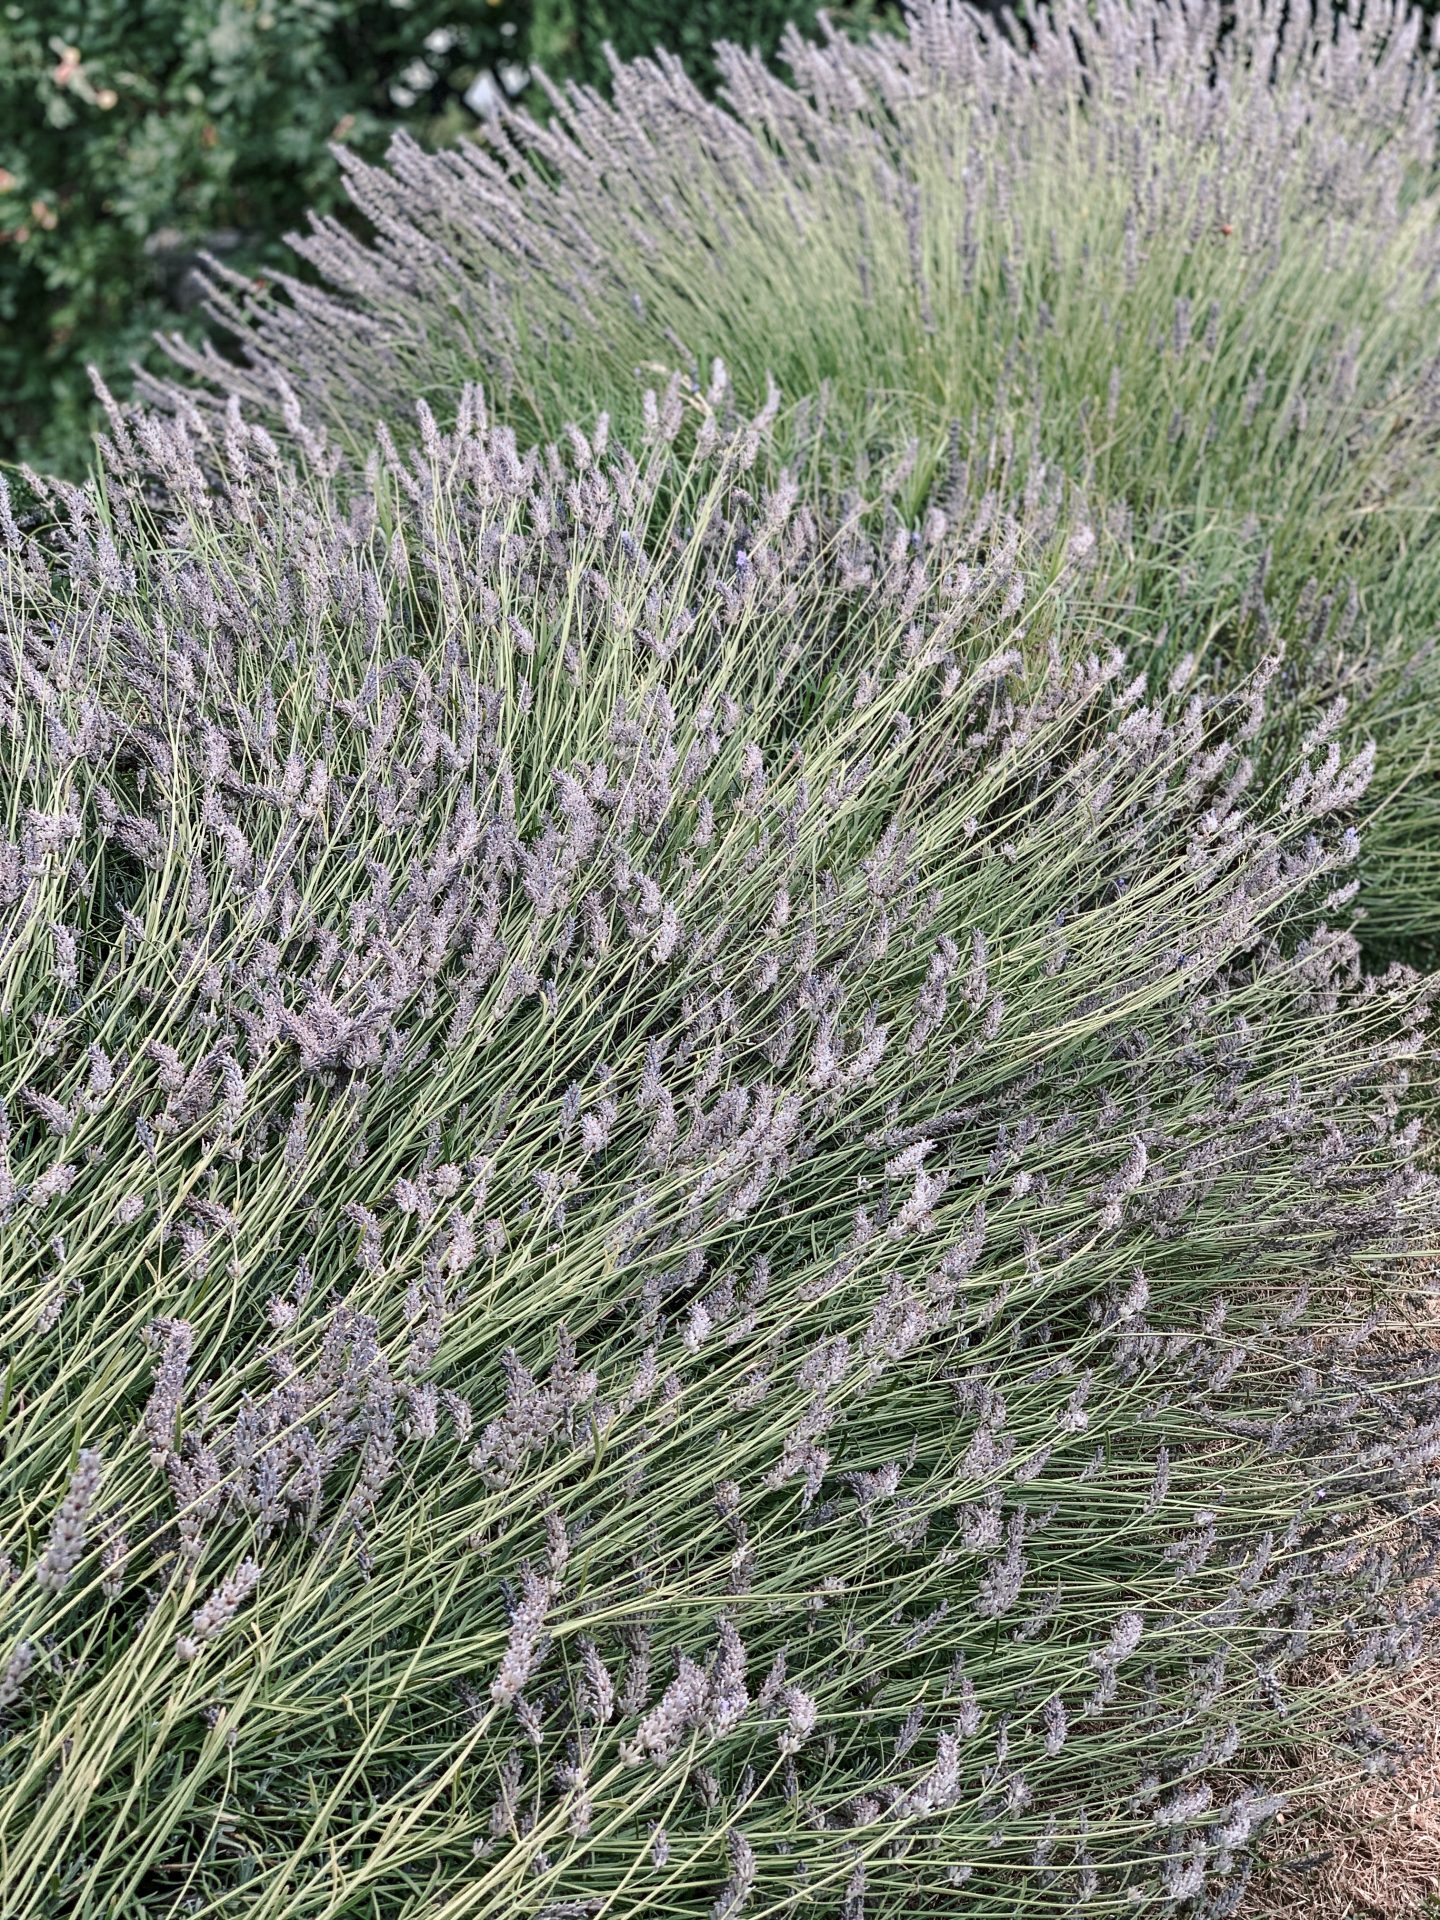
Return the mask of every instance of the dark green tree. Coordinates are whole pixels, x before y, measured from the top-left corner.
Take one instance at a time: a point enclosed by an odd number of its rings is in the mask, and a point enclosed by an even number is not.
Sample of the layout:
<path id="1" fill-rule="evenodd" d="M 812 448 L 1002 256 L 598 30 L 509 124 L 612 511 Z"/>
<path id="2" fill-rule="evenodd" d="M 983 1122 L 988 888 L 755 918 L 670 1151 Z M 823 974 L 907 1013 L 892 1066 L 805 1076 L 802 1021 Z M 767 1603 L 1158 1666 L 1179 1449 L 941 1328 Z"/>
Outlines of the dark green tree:
<path id="1" fill-rule="evenodd" d="M 576 77 L 592 83 L 604 81 L 608 69 L 603 48 L 608 42 L 621 60 L 645 56 L 659 46 L 679 55 L 694 78 L 707 89 L 716 79 L 712 52 L 715 41 L 725 40 L 773 54 L 786 26 L 793 23 L 801 32 L 813 34 L 823 0 L 689 0 L 681 6 L 674 0 L 573 0 Z"/>
<path id="2" fill-rule="evenodd" d="M 329 143 L 339 140 L 378 156 L 398 121 L 452 136 L 474 121 L 459 102 L 475 73 L 513 57 L 528 44 L 530 0 L 12 0 L 0 16 L 0 459 L 24 458 L 72 472 L 85 461 L 93 412 L 86 362 L 124 386 L 128 361 L 147 350 L 152 328 L 175 325 L 190 304 L 195 251 L 205 245 L 249 272 L 285 256 L 281 237 L 311 207 L 330 209 L 343 198 Z"/>

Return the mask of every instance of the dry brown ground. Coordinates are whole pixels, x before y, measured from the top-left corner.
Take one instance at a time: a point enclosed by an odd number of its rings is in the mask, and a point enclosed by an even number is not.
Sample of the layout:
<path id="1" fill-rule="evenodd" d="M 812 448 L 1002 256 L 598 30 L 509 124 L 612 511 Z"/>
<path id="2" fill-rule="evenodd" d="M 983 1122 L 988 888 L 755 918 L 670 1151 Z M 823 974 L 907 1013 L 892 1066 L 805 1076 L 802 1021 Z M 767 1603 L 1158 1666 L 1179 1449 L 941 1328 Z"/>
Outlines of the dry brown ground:
<path id="1" fill-rule="evenodd" d="M 1270 1826 L 1264 1843 L 1265 1865 L 1250 1890 L 1237 1920 L 1411 1920 L 1412 1916 L 1440 1916 L 1440 1629 L 1434 1630 L 1424 1656 L 1406 1673 L 1375 1673 L 1367 1704 L 1380 1727 L 1411 1756 L 1397 1773 L 1357 1782 L 1351 1777 L 1335 1784 L 1335 1755 L 1319 1744 L 1298 1747 L 1281 1755 L 1264 1785 L 1293 1794 L 1292 1806 Z M 1432 1274 L 1414 1306 L 1440 1359 L 1440 1297 Z M 1432 1580 L 1428 1597 L 1440 1591 Z"/>
<path id="2" fill-rule="evenodd" d="M 1242 1920 L 1398 1920 L 1440 1912 L 1440 1642 L 1438 1638 L 1425 1658 L 1404 1675 L 1383 1677 L 1370 1704 L 1380 1724 L 1414 1750 L 1409 1764 L 1396 1775 L 1339 1787 L 1323 1783 L 1326 1756 L 1319 1748 L 1296 1754 L 1290 1785 L 1296 1796 L 1291 1809 L 1270 1827 L 1264 1848 L 1269 1860 L 1241 1909 Z"/>

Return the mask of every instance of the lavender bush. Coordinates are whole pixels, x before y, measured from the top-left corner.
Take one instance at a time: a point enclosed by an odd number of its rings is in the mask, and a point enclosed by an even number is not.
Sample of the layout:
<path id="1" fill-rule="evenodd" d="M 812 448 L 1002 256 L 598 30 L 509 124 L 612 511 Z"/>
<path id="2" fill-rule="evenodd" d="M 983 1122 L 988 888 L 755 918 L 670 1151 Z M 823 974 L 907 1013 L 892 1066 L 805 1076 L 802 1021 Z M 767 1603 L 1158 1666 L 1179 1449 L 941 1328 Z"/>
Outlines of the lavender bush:
<path id="1" fill-rule="evenodd" d="M 275 1916 L 886 1915 L 1232 1911 L 1273 1800 L 1235 1783 L 1298 1712 L 1374 1763 L 1363 1676 L 1415 1647 L 1406 1583 L 1423 1557 L 1440 1407 L 1402 1337 L 1404 1277 L 1436 1224 L 1409 1078 L 1424 1049 L 1427 983 L 1403 968 L 1367 977 L 1347 924 L 1366 759 L 1346 756 L 1323 718 L 1278 779 L 1251 758 L 1275 693 L 1274 662 L 1230 685 L 1190 659 L 1157 691 L 1091 622 L 1100 544 L 1040 486 L 1016 517 L 974 489 L 912 536 L 882 497 L 821 517 L 777 479 L 769 413 L 734 420 L 672 382 L 628 451 L 602 421 L 529 453 L 467 392 L 454 422 L 348 466 L 290 409 L 291 456 L 240 414 L 120 421 L 97 492 L 51 486 L 44 529 L 0 521 L 0 1002 L 5 1491 L 0 1513 L 0 1840 L 13 1912 Z"/>
<path id="2" fill-rule="evenodd" d="M 916 0 L 904 38 L 786 44 L 792 86 L 736 48 L 720 52 L 726 98 L 707 102 L 669 59 L 618 69 L 612 105 L 572 87 L 545 126 L 515 113 L 490 140 L 427 155 L 402 135 L 384 168 L 341 154 L 352 197 L 375 231 L 369 246 L 325 219 L 295 245 L 323 285 L 278 281 L 288 298 L 217 283 L 217 312 L 243 348 L 242 364 L 176 344 L 177 359 L 216 388 L 270 404 L 292 389 L 337 432 L 358 437 L 480 377 L 505 419 L 549 437 L 582 404 L 633 417 L 637 367 L 678 366 L 703 384 L 712 355 L 722 356 L 750 406 L 772 372 L 788 395 L 824 394 L 846 461 L 876 447 L 914 448 L 906 505 L 917 515 L 956 460 L 999 431 L 1023 466 L 1038 457 L 1133 518 L 1127 543 L 1142 631 L 1166 636 L 1161 672 L 1196 648 L 1250 669 L 1283 637 L 1300 684 L 1352 703 L 1346 739 L 1387 738 L 1366 839 L 1367 934 L 1376 952 L 1440 935 L 1433 749 L 1440 366 L 1432 317 L 1440 250 L 1435 213 L 1437 95 L 1417 13 L 1377 0 L 1357 23 L 1270 0 L 1060 3 L 1040 11 L 1026 52 L 994 20 L 948 0 Z"/>

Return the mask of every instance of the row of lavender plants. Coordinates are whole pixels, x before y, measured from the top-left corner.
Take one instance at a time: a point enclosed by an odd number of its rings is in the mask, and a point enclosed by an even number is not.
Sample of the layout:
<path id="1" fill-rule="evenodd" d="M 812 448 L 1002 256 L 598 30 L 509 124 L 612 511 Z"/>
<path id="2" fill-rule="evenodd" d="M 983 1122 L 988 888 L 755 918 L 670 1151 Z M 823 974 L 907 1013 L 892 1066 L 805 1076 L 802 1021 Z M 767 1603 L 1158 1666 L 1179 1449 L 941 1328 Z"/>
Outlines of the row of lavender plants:
<path id="1" fill-rule="evenodd" d="M 1434 1547 L 1440 1387 L 1410 1317 L 1437 1239 L 1430 978 L 1380 956 L 1425 888 L 1427 656 L 1406 621 L 1424 603 L 1427 82 L 1397 14 L 1321 46 L 1247 5 L 1216 54 L 1210 7 L 1140 10 L 1116 0 L 1041 32 L 1031 67 L 965 12 L 927 5 L 895 46 L 793 52 L 801 93 L 732 58 L 732 110 L 701 108 L 670 70 L 641 66 L 494 158 L 421 160 L 360 178 L 382 251 L 348 251 L 344 294 L 242 313 L 252 359 L 214 387 L 116 408 L 91 487 L 31 479 L 41 510 L 0 518 L 0 1906 L 121 1920 L 574 1920 L 1238 1914 L 1282 1800 L 1273 1751 L 1302 1727 L 1351 1775 L 1397 1759 L 1365 1708 L 1377 1674 L 1421 1650 Z M 1173 229 L 1209 153 L 1215 195 L 1273 164 L 1241 237 Z M 1146 427 L 1181 396 L 1214 453 Z M 1327 398 L 1321 435 L 1263 412 Z M 1344 305 L 1360 336 L 1343 380 L 1332 326 Z M 1181 261 L 1231 280 L 1175 292 Z"/>
<path id="2" fill-rule="evenodd" d="M 1386 957 L 1440 940 L 1440 806 L 1434 777 L 1435 611 L 1440 594 L 1440 367 L 1432 316 L 1440 269 L 1435 187 L 1440 102 L 1419 16 L 1401 0 L 1367 0 L 1357 23 L 1309 0 L 1045 0 L 1027 38 L 953 0 L 916 0 L 903 37 L 787 43 L 788 83 L 738 48 L 720 52 L 725 96 L 712 103 L 665 57 L 618 69 L 611 102 L 576 87 L 555 95 L 546 122 L 510 115 L 494 138 L 428 154 L 402 135 L 383 168 L 340 154 L 370 244 L 329 218 L 295 241 L 310 277 L 277 277 L 270 293 L 217 281 L 217 316 L 235 335 L 225 357 L 175 344 L 176 358 L 215 390 L 271 406 L 287 387 L 339 433 L 363 444 L 374 421 L 409 422 L 417 395 L 444 409 L 476 377 L 517 430 L 550 438 L 577 412 L 635 416 L 645 368 L 679 367 L 702 385 L 717 354 L 753 406 L 772 374 L 788 396 L 820 395 L 836 431 L 840 475 L 880 448 L 913 461 L 906 500 L 919 513 L 974 443 L 995 433 L 1133 515 L 1131 588 L 1112 617 L 1127 643 L 1160 644 L 1162 672 L 1191 649 L 1220 655 L 1246 673 L 1282 639 L 1301 689 L 1349 699 L 1348 741 L 1382 733 L 1390 745 L 1371 795 L 1363 881 L 1369 946 Z M 1328 609 L 1349 607 L 1341 632 L 1327 631 Z"/>

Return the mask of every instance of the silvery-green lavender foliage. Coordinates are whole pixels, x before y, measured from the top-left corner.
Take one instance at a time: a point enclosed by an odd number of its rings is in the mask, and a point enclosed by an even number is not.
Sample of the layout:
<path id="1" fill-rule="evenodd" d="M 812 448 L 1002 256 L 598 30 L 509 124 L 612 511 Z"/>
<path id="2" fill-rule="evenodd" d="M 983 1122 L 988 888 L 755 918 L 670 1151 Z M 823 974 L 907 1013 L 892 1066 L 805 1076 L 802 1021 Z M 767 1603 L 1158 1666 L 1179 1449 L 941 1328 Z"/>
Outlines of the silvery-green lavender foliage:
<path id="1" fill-rule="evenodd" d="M 1046 505 L 1005 527 L 984 498 L 876 543 L 756 478 L 764 421 L 725 431 L 672 386 L 635 458 L 598 428 L 524 455 L 467 394 L 455 428 L 347 473 L 315 444 L 297 467 L 239 413 L 120 429 L 99 496 L 52 488 L 52 525 L 28 536 L 0 517 L 0 1303 L 6 1444 L 0 1494 L 0 1830 L 8 1914 L 280 1916 L 685 1916 L 1230 1911 L 1272 1800 L 1234 1783 L 1300 1710 L 1339 1727 L 1372 1765 L 1363 1674 L 1414 1649 L 1406 1598 L 1440 1426 L 1433 1388 L 1389 1334 L 1396 1273 L 1432 1240 L 1435 1201 L 1406 1097 L 1427 1011 L 1417 975 L 1365 976 L 1345 924 L 1359 765 L 1320 726 L 1276 786 L 1248 758 L 1274 687 L 1215 689 L 1192 663 L 1158 695 L 1083 624 L 1085 545 Z M 678 453 L 685 404 L 708 452 Z"/>
<path id="2" fill-rule="evenodd" d="M 916 0 L 902 38 L 786 44 L 793 85 L 735 48 L 720 52 L 726 98 L 707 102 L 671 60 L 620 67 L 612 104 L 570 88 L 544 127 L 517 113 L 492 138 L 428 154 L 402 135 L 383 168 L 340 155 L 371 243 L 324 219 L 295 245 L 322 284 L 279 281 L 288 299 L 217 284 L 217 313 L 244 348 L 243 365 L 176 345 L 177 358 L 215 388 L 271 404 L 291 388 L 338 431 L 366 437 L 373 420 L 410 418 L 417 395 L 440 403 L 477 377 L 510 422 L 554 435 L 579 402 L 629 417 L 637 367 L 705 368 L 719 354 L 752 404 L 772 371 L 788 395 L 823 392 L 855 449 L 915 444 L 909 503 L 917 513 L 959 445 L 998 429 L 1133 517 L 1130 560 L 1151 633 L 1167 625 L 1176 654 L 1201 645 L 1254 665 L 1281 633 L 1323 701 L 1343 686 L 1355 712 L 1391 742 L 1374 794 L 1365 893 L 1374 950 L 1440 934 L 1439 809 L 1431 769 L 1440 565 L 1440 352 L 1432 320 L 1440 257 L 1434 193 L 1437 95 L 1417 13 L 1374 0 L 1359 23 L 1272 0 L 1062 0 L 1037 12 L 1033 48 L 1022 52 L 994 20 L 946 0 Z M 1325 605 L 1345 606 L 1351 632 L 1327 635 Z"/>

